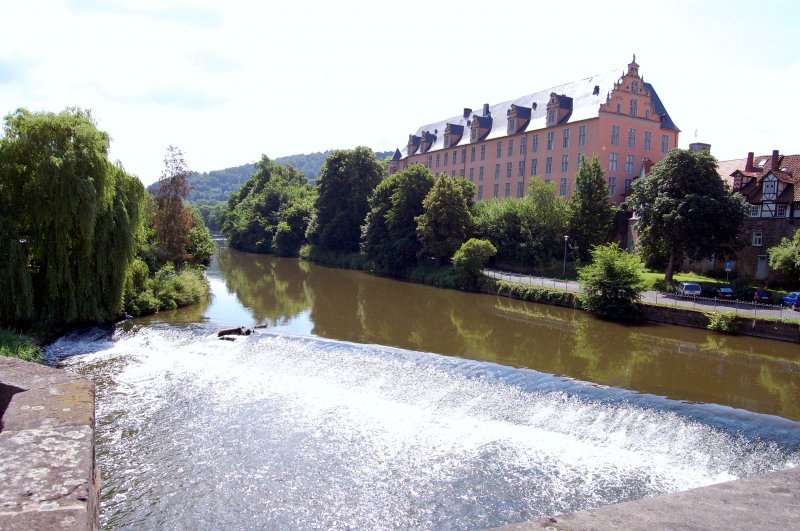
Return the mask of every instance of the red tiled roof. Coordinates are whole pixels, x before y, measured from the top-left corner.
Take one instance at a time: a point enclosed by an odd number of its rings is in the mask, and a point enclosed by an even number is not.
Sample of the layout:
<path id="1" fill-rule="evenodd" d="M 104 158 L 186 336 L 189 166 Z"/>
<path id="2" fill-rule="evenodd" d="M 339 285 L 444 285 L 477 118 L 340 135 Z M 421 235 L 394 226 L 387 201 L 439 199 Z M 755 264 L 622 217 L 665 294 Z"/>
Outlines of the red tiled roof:
<path id="1" fill-rule="evenodd" d="M 772 172 L 778 180 L 790 186 L 786 188 L 793 188 L 793 192 L 783 193 L 781 197 L 788 197 L 791 193 L 794 197 L 794 201 L 800 201 L 800 155 L 779 155 L 777 167 L 773 170 L 772 165 L 772 154 L 767 155 L 753 156 L 753 172 L 745 172 L 747 159 L 736 159 L 718 162 L 718 174 L 733 188 L 733 179 L 730 175 L 739 170 L 744 176 L 756 178 L 743 186 L 742 193 L 749 195 L 748 200 L 754 203 L 761 199 L 755 196 L 760 194 L 760 187 L 760 183 L 764 176 Z"/>

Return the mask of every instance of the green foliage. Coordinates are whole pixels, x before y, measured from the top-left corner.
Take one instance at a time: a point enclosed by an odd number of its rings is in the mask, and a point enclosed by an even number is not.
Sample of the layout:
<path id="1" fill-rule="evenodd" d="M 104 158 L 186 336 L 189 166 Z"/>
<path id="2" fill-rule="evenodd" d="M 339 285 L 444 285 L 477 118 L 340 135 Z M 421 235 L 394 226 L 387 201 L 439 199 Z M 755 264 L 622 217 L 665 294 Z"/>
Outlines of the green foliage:
<path id="1" fill-rule="evenodd" d="M 194 203 L 193 204 L 200 215 L 203 223 L 211 232 L 220 232 L 227 206 L 227 202 L 223 201 L 204 200 Z"/>
<path id="2" fill-rule="evenodd" d="M 272 252 L 286 256 L 296 256 L 303 242 L 312 211 L 315 193 L 300 173 L 290 166 L 277 166 L 267 156 L 263 156 L 257 164 L 257 171 L 238 191 L 229 197 L 225 212 L 219 217 L 222 221 L 222 232 L 228 239 L 231 247 L 245 251 L 265 253 Z"/>
<path id="3" fill-rule="evenodd" d="M 640 294 L 645 288 L 643 276 L 644 268 L 639 258 L 626 252 L 615 243 L 594 247 L 591 254 L 592 262 L 578 271 L 581 285 L 580 301 L 583 308 L 600 316 L 613 319 L 630 319 L 638 316 L 638 308 L 636 304 L 639 300 Z"/>
<path id="4" fill-rule="evenodd" d="M 745 215 L 745 202 L 740 194 L 730 194 L 716 170 L 716 161 L 709 153 L 674 149 L 661 161 L 655 165 L 649 175 L 633 182 L 633 192 L 630 199 L 639 216 L 637 227 L 641 252 L 648 261 L 654 257 L 667 257 L 665 280 L 671 281 L 674 268 L 684 256 L 697 261 L 715 254 L 718 258 L 733 257 L 740 244 L 736 239 Z"/>
<path id="5" fill-rule="evenodd" d="M 463 244 L 452 257 L 452 262 L 457 272 L 469 283 L 474 283 L 482 274 L 484 265 L 488 259 L 496 255 L 497 251 L 490 241 L 471 238 Z"/>
<path id="6" fill-rule="evenodd" d="M 452 265 L 437 266 L 431 263 L 421 263 L 404 272 L 403 278 L 416 283 L 451 289 L 462 289 L 465 287 L 464 280 Z"/>
<path id="7" fill-rule="evenodd" d="M 200 269 L 185 269 L 178 273 L 172 264 L 166 264 L 152 276 L 148 275 L 149 271 L 146 264 L 138 259 L 131 268 L 126 283 L 125 311 L 134 316 L 155 313 L 161 310 L 168 310 L 196 303 L 206 298 L 208 291 L 208 282 Z"/>
<path id="8" fill-rule="evenodd" d="M 69 109 L 61 113 L 34 113 L 21 109 L 5 118 L 4 135 L 0 142 L 0 189 L 4 198 L 0 210 L 0 247 L 7 252 L 0 263 L 0 284 L 4 290 L 0 303 L 0 321 L 30 325 L 33 319 L 44 325 L 101 321 L 113 318 L 120 311 L 126 272 L 134 254 L 135 236 L 140 223 L 144 189 L 139 181 L 108 161 L 109 136 L 97 129 L 89 112 L 78 109 Z"/>
<path id="9" fill-rule="evenodd" d="M 330 251 L 355 252 L 359 250 L 361 227 L 369 210 L 368 199 L 383 177 L 384 169 L 370 149 L 362 146 L 351 150 L 338 150 L 330 152 L 323 166 L 317 184 L 318 195 L 314 204 L 314 213 L 307 232 L 309 241 L 322 249 Z"/>
<path id="10" fill-rule="evenodd" d="M 778 245 L 771 247 L 768 251 L 770 267 L 781 272 L 790 278 L 795 282 L 800 282 L 800 228 L 794 231 L 791 241 L 785 236 Z"/>
<path id="11" fill-rule="evenodd" d="M 30 362 L 42 363 L 43 359 L 43 354 L 42 349 L 25 336 L 6 330 L 0 330 L 0 356 L 15 358 Z"/>
<path id="12" fill-rule="evenodd" d="M 734 335 L 738 334 L 740 330 L 740 324 L 735 313 L 731 312 L 710 312 L 705 314 L 708 318 L 708 323 L 707 328 L 713 331 L 717 331 L 725 334 Z"/>
<path id="13" fill-rule="evenodd" d="M 591 161 L 582 163 L 576 177 L 576 187 L 570 199 L 568 206 L 569 217 L 568 228 L 573 255 L 578 260 L 585 261 L 589 258 L 591 247 L 601 244 L 606 240 L 615 215 L 615 211 L 611 204 L 608 188 L 605 179 L 605 174 L 597 156 L 593 156 Z"/>
<path id="14" fill-rule="evenodd" d="M 327 250 L 311 245 L 304 245 L 300 251 L 300 258 L 326 266 L 340 268 L 366 271 L 370 269 L 371 265 L 370 261 L 362 254 L 355 252 L 344 253 L 340 252 Z"/>
<path id="15" fill-rule="evenodd" d="M 472 220 L 468 204 L 474 194 L 474 186 L 467 186 L 469 183 L 463 179 L 458 179 L 442 174 L 437 179 L 423 201 L 424 212 L 415 218 L 417 225 L 417 236 L 421 244 L 419 256 L 432 258 L 441 264 L 452 256 L 465 240 L 472 229 Z"/>
<path id="16" fill-rule="evenodd" d="M 386 178 L 377 186 L 369 200 L 369 210 L 362 228 L 361 245 L 361 252 L 373 262 L 375 270 L 384 273 L 397 274 L 404 269 L 416 263 L 417 258 L 421 245 L 417 237 L 415 218 L 423 213 L 423 200 L 434 184 L 434 175 L 424 165 L 414 165 L 409 168 Z"/>
<path id="17" fill-rule="evenodd" d="M 567 291 L 550 289 L 538 286 L 512 282 L 493 280 L 495 287 L 495 292 L 499 295 L 506 296 L 531 302 L 570 307 L 575 307 L 577 302 L 575 294 Z"/>
<path id="18" fill-rule="evenodd" d="M 527 266 L 541 266 L 561 257 L 563 250 L 563 237 L 566 233 L 568 214 L 567 207 L 563 200 L 555 194 L 553 186 L 533 179 L 530 184 L 529 193 L 524 199 L 509 198 L 501 200 L 496 199 L 480 202 L 475 205 L 475 233 L 476 237 L 488 240 L 497 248 L 497 260 L 504 263 Z"/>

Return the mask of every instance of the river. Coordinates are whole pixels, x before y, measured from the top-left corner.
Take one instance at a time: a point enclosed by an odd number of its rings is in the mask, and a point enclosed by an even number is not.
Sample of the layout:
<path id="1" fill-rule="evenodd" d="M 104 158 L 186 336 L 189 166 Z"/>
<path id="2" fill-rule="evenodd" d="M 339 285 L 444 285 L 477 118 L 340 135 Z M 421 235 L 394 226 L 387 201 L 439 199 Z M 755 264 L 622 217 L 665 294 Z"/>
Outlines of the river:
<path id="1" fill-rule="evenodd" d="M 221 247 L 207 273 L 213 293 L 209 303 L 136 320 L 123 331 L 90 330 L 65 336 L 47 350 L 50 361 L 89 376 L 97 386 L 97 460 L 102 476 L 101 525 L 106 528 L 476 529 L 495 526 L 686 489 L 800 465 L 800 361 L 797 345 L 662 325 L 625 326 L 601 321 L 579 311 L 428 287 L 276 257 L 241 253 Z M 267 326 L 233 342 L 218 341 L 215 331 L 229 325 Z"/>

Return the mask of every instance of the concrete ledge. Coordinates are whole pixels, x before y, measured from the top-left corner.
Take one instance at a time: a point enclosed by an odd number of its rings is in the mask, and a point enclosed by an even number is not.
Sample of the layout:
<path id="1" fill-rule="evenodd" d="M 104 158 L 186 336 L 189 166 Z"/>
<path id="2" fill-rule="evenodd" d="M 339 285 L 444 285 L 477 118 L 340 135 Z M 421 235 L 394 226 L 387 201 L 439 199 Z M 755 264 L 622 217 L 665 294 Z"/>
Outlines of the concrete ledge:
<path id="1" fill-rule="evenodd" d="M 76 374 L 10 358 L 0 357 L 0 500 L 0 530 L 13 529 L 53 530 L 58 529 L 95 529 L 97 525 L 99 489 L 94 452 L 94 387 L 92 383 Z"/>
<path id="2" fill-rule="evenodd" d="M 653 497 L 528 523 L 509 526 L 504 529 L 519 530 L 532 530 L 543 529 L 555 531 L 571 530 L 580 531 L 617 529 L 651 531 L 663 530 L 708 531 L 739 529 L 797 529 L 800 525 L 800 467 L 792 469 L 667 495 Z"/>

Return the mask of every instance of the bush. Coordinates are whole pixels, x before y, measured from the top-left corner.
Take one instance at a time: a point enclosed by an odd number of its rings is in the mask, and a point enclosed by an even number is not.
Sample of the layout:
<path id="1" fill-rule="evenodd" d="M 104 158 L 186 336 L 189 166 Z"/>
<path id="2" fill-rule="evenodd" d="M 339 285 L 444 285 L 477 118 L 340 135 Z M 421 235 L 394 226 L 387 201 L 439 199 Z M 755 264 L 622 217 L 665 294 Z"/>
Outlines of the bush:
<path id="1" fill-rule="evenodd" d="M 708 323 L 707 328 L 710 330 L 717 331 L 725 334 L 734 335 L 738 334 L 740 330 L 740 325 L 736 315 L 732 312 L 711 312 L 705 314 L 708 318 Z"/>
<path id="2" fill-rule="evenodd" d="M 570 307 L 576 307 L 576 297 L 574 293 L 566 291 L 550 289 L 537 286 L 523 284 L 503 281 L 493 281 L 495 284 L 495 290 L 497 294 L 531 302 Z"/>
<path id="3" fill-rule="evenodd" d="M 134 274 L 129 277 L 129 283 L 126 288 L 125 311 L 130 314 L 136 316 L 153 313 L 163 310 L 169 310 L 196 303 L 205 298 L 208 292 L 208 282 L 200 270 L 186 269 L 177 274 L 173 265 L 168 263 L 156 272 L 154 277 L 146 277 L 141 280 L 141 266 L 133 268 Z"/>
<path id="4" fill-rule="evenodd" d="M 496 255 L 497 251 L 495 247 L 489 241 L 471 238 L 460 247 L 454 254 L 451 260 L 456 270 L 465 281 L 472 284 L 482 275 L 483 267 L 487 260 Z"/>
<path id="5" fill-rule="evenodd" d="M 639 314 L 637 303 L 640 297 L 640 292 L 645 290 L 644 267 L 638 257 L 623 250 L 615 243 L 594 247 L 591 253 L 593 262 L 579 270 L 579 277 L 581 285 L 580 301 L 583 308 L 602 317 L 614 319 L 631 319 L 638 318 Z"/>

